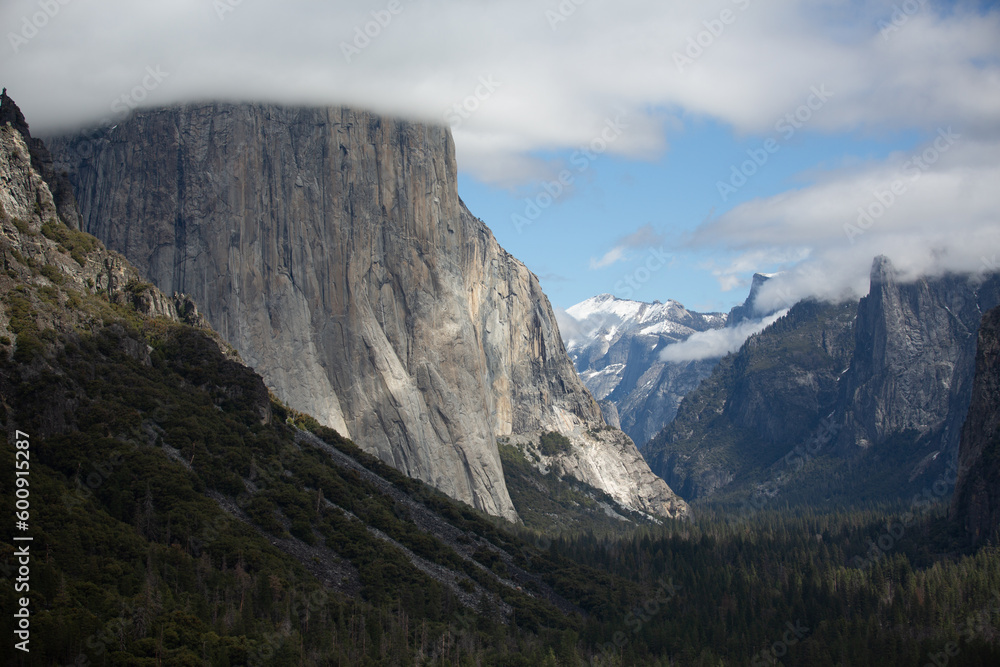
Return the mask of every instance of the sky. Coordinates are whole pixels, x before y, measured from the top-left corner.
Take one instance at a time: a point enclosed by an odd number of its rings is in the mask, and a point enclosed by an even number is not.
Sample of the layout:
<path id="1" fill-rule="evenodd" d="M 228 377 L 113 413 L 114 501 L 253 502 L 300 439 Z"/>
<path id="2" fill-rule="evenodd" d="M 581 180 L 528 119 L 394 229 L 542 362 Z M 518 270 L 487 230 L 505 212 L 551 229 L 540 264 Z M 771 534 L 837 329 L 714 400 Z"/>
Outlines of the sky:
<path id="1" fill-rule="evenodd" d="M 808 296 L 833 300 L 865 294 L 872 257 L 887 254 L 904 276 L 996 270 L 1000 236 L 1000 9 L 997 2 L 728 0 L 699 2 L 627 0 L 380 0 L 355 2 L 234 0 L 4 0 L 1 8 L 0 81 L 24 111 L 36 135 L 52 134 L 123 117 L 131 108 L 216 99 L 308 104 L 346 104 L 453 127 L 459 166 L 459 193 L 472 212 L 488 224 L 504 247 L 537 274 L 553 305 L 560 310 L 601 292 L 646 301 L 675 299 L 694 311 L 725 311 L 745 298 L 753 272 L 780 273 L 761 290 L 759 306 L 773 312 Z"/>

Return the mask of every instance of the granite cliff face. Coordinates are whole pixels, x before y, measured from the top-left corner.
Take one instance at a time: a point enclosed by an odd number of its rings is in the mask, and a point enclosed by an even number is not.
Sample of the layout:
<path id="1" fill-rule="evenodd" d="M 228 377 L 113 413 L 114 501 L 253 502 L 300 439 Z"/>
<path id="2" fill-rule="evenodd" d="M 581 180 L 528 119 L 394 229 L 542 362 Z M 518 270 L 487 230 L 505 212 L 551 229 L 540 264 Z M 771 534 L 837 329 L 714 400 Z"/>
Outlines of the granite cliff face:
<path id="1" fill-rule="evenodd" d="M 1000 412 L 1000 308 L 994 308 L 984 315 L 979 333 L 975 375 L 970 406 L 962 431 L 958 459 L 958 479 L 952 501 L 951 516 L 963 525 L 976 543 L 993 537 L 1000 525 Z"/>
<path id="2" fill-rule="evenodd" d="M 78 198 L 82 227 L 121 252 L 163 291 L 191 293 L 213 325 L 288 405 L 312 414 L 399 469 L 491 514 L 516 517 L 504 482 L 496 438 L 535 439 L 544 431 L 559 431 L 573 439 L 573 452 L 559 458 L 568 472 L 607 492 L 627 507 L 662 515 L 687 511 L 664 483 L 651 474 L 628 437 L 594 436 L 604 424 L 599 407 L 577 377 L 563 347 L 552 311 L 534 275 L 503 250 L 483 223 L 470 214 L 458 197 L 453 142 L 447 129 L 394 120 L 344 108 L 292 109 L 266 105 L 203 104 L 140 112 L 114 128 L 50 142 L 59 166 L 69 170 Z"/>
<path id="3" fill-rule="evenodd" d="M 880 257 L 873 262 L 870 292 L 859 304 L 856 331 L 856 349 L 851 365 L 841 384 L 841 444 L 849 450 L 854 446 L 865 448 L 885 442 L 892 434 L 909 432 L 918 438 L 928 437 L 936 441 L 937 450 L 953 460 L 958 446 L 961 427 L 968 409 L 975 364 L 977 334 L 983 312 L 1000 303 L 1000 293 L 996 276 L 979 283 L 964 276 L 947 276 L 900 283 L 888 258 Z"/>

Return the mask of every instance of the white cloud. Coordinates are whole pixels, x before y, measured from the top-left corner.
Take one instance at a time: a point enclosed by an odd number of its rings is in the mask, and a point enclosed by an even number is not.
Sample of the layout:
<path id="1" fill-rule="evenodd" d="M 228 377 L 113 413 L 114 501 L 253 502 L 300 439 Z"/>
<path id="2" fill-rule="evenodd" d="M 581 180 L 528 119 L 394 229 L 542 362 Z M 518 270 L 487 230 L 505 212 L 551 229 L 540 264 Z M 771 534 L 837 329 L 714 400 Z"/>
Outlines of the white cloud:
<path id="1" fill-rule="evenodd" d="M 513 186 L 551 178 L 563 167 L 545 156 L 590 145 L 615 118 L 623 124 L 622 133 L 606 145 L 607 154 L 652 159 L 666 151 L 668 133 L 704 118 L 735 129 L 738 134 L 774 135 L 775 121 L 800 105 L 813 87 L 824 86 L 833 96 L 808 122 L 810 131 L 860 137 L 910 132 L 933 137 L 938 128 L 951 128 L 962 137 L 853 244 L 843 230 L 878 191 L 897 179 L 907 153 L 808 175 L 811 181 L 796 190 L 745 203 L 706 223 L 690 238 L 690 246 L 734 257 L 715 273 L 723 289 L 741 286 L 749 272 L 778 264 L 786 272 L 763 289 L 761 301 L 776 306 L 809 294 L 832 298 L 865 292 L 871 257 L 884 252 L 906 273 L 976 270 L 1000 245 L 998 188 L 1000 144 L 1000 8 L 986 3 L 925 3 L 894 32 L 880 34 L 878 22 L 892 16 L 897 0 L 862 3 L 837 0 L 713 0 L 697 3 L 668 3 L 655 0 L 540 4 L 530 0 L 398 0 L 400 10 L 348 61 L 342 49 L 387 9 L 390 0 L 362 0 L 350 3 L 292 0 L 281 4 L 246 0 L 109 0 L 67 3 L 24 43 L 10 43 L 40 9 L 37 0 L 6 0 L 0 7 L 0 22 L 8 31 L 0 48 L 0 67 L 9 91 L 40 136 L 109 116 L 113 102 L 139 86 L 148 67 L 159 67 L 170 76 L 143 98 L 145 106 L 209 99 L 272 101 L 293 104 L 348 104 L 444 125 L 456 104 L 473 106 L 454 134 L 461 168 L 491 183 Z M 598 269 L 628 258 L 630 246 L 622 241 L 590 264 Z M 699 39 L 708 45 L 680 68 L 675 57 Z M 704 31 L 727 9 L 733 18 L 716 37 Z M 545 12 L 575 6 L 565 21 L 551 24 Z M 500 83 L 489 91 L 480 88 L 484 79 Z M 220 21 L 219 4 L 232 8 Z"/>
<path id="2" fill-rule="evenodd" d="M 558 307 L 554 307 L 554 312 L 562 340 L 569 342 L 570 341 L 584 339 L 590 335 L 592 328 L 577 320 L 566 312 L 566 310 Z"/>
<path id="3" fill-rule="evenodd" d="M 742 276 L 758 272 L 765 266 L 776 266 L 780 272 L 804 260 L 811 254 L 811 249 L 804 247 L 781 248 L 773 247 L 763 247 L 741 252 L 730 260 L 727 265 L 721 266 L 714 260 L 707 262 L 703 267 L 709 269 L 717 279 L 722 291 L 729 291 L 736 288 L 742 288 L 749 286 L 749 280 Z M 698 234 L 705 233 L 702 227 Z"/>
<path id="4" fill-rule="evenodd" d="M 108 114 L 112 101 L 139 84 L 146 66 L 160 66 L 172 76 L 146 100 L 151 105 L 210 98 L 353 105 L 444 124 L 448 110 L 475 94 L 482 76 L 503 82 L 464 119 L 456 139 L 461 165 L 484 178 L 506 184 L 536 180 L 558 167 L 538 157 L 539 151 L 577 148 L 600 136 L 606 122 L 623 111 L 628 128 L 607 148 L 612 154 L 650 158 L 664 149 L 669 118 L 711 117 L 747 133 L 772 132 L 774 120 L 799 104 L 812 85 L 826 84 L 837 96 L 809 124 L 816 130 L 876 132 L 954 124 L 971 136 L 997 136 L 999 11 L 982 17 L 959 3 L 940 16 L 929 2 L 892 35 L 880 35 L 876 22 L 891 15 L 894 2 L 846 3 L 832 0 L 765 2 L 720 0 L 698 3 L 665 3 L 652 0 L 583 3 L 554 27 L 546 17 L 558 4 L 519 0 L 501 3 L 463 0 L 398 0 L 401 10 L 348 62 L 342 48 L 389 6 L 388 0 L 337 3 L 303 0 L 281 3 L 186 0 L 104 0 L 99 3 L 68 3 L 15 52 L 8 37 L 0 47 L 0 66 L 10 92 L 42 135 L 73 123 L 93 122 Z M 735 17 L 689 66 L 679 68 L 674 59 L 726 9 Z M 37 0 L 7 0 L 0 9 L 0 23 L 15 33 L 39 10 Z M 220 21 L 217 5 L 234 4 Z"/>
<path id="5" fill-rule="evenodd" d="M 725 357 L 729 353 L 737 351 L 750 336 L 763 330 L 789 311 L 785 309 L 761 320 L 747 321 L 735 326 L 698 332 L 683 341 L 669 345 L 661 351 L 660 356 L 662 361 L 675 363 Z"/>
<path id="6" fill-rule="evenodd" d="M 607 267 L 625 259 L 625 248 L 622 246 L 615 246 L 599 259 L 591 258 L 589 262 L 589 268 L 593 270 Z"/>
<path id="7" fill-rule="evenodd" d="M 613 247 L 599 259 L 591 258 L 589 262 L 589 269 L 594 270 L 604 268 L 629 258 L 627 251 L 631 249 L 644 249 L 656 246 L 662 246 L 665 240 L 664 236 L 655 231 L 652 224 L 647 223 L 632 233 L 618 239 Z"/>
<path id="8" fill-rule="evenodd" d="M 953 272 L 976 272 L 1000 247 L 1000 161 L 1000 140 L 975 139 L 952 126 L 953 143 L 943 152 L 934 147 L 945 147 L 946 128 L 915 149 L 891 155 L 884 160 L 816 174 L 814 184 L 773 196 L 747 202 L 700 226 L 690 241 L 690 246 L 736 252 L 739 257 L 717 275 L 726 277 L 769 258 L 793 259 L 804 248 L 810 248 L 809 255 L 763 286 L 756 305 L 764 309 L 784 307 L 808 295 L 833 300 L 866 294 L 872 258 L 881 254 L 888 255 L 904 278 Z M 923 169 L 914 160 L 922 159 Z"/>

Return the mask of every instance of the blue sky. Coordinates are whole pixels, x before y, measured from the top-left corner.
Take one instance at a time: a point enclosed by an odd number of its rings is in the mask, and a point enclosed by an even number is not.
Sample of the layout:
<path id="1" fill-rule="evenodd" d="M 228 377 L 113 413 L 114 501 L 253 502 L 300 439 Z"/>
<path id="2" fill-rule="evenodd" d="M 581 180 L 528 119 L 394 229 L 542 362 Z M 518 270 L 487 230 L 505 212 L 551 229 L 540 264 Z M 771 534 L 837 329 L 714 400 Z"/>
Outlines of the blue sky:
<path id="1" fill-rule="evenodd" d="M 1000 269 L 1000 6 L 979 0 L 703 0 L 699 3 L 655 0 L 395 0 L 331 3 L 324 0 L 166 0 L 53 3 L 42 17 L 37 0 L 8 0 L 0 6 L 0 24 L 9 27 L 0 54 L 5 83 L 40 135 L 98 122 L 123 105 L 155 106 L 209 99 L 351 106 L 452 127 L 460 172 L 459 192 L 473 213 L 485 220 L 504 246 L 537 274 L 558 309 L 605 291 L 642 300 L 675 299 L 696 310 L 725 310 L 743 299 L 753 272 L 782 272 L 760 292 L 760 307 L 775 310 L 807 297 L 833 300 L 865 294 L 872 257 L 888 254 L 903 277 Z M 515 224 L 511 216 L 526 213 L 525 197 L 548 204 L 530 224 Z M 565 171 L 572 184 L 549 203 L 543 187 Z M 717 186 L 743 167 L 752 176 L 722 196 Z M 601 145 L 601 150 L 581 160 L 580 146 Z"/>
<path id="2" fill-rule="evenodd" d="M 459 193 L 471 211 L 489 225 L 502 245 L 536 273 L 554 306 L 565 308 L 602 292 L 645 301 L 674 299 L 698 311 L 725 311 L 745 299 L 753 271 L 771 273 L 787 267 L 788 261 L 769 261 L 740 272 L 737 280 L 722 287 L 712 268 L 726 262 L 716 251 L 684 247 L 688 236 L 703 222 L 754 198 L 764 198 L 809 184 L 811 169 L 884 158 L 892 152 L 919 145 L 922 133 L 913 131 L 874 136 L 811 131 L 806 124 L 787 140 L 787 130 L 739 136 L 732 128 L 711 120 L 689 119 L 667 132 L 670 148 L 653 160 L 635 160 L 604 154 L 589 162 L 582 174 L 569 163 L 577 149 L 544 155 L 545 159 L 570 165 L 575 187 L 559 197 L 528 225 L 518 225 L 514 215 L 524 215 L 528 202 L 544 192 L 543 181 L 513 188 L 488 184 L 466 172 L 460 172 Z M 617 245 L 620 239 L 649 224 L 662 240 L 655 245 L 671 255 L 671 262 L 640 282 L 650 255 L 647 247 L 628 248 L 621 261 L 599 268 L 590 265 Z M 763 163 L 736 192 L 720 192 L 719 181 L 729 184 L 733 169 L 752 157 L 746 151 L 753 151 Z M 763 141 L 773 137 L 777 150 L 762 160 Z"/>

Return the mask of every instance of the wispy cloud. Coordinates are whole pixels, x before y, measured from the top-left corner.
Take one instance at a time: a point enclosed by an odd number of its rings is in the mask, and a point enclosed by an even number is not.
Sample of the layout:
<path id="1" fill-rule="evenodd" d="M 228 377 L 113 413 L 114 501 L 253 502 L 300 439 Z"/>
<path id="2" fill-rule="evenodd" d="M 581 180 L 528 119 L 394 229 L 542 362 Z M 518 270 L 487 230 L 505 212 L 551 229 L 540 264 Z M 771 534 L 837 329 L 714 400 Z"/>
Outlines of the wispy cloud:
<path id="1" fill-rule="evenodd" d="M 643 249 L 660 246 L 664 243 L 664 236 L 656 231 L 651 224 L 647 223 L 632 233 L 618 239 L 613 247 L 600 258 L 591 258 L 589 262 L 589 269 L 594 270 L 604 268 L 629 259 L 628 250 Z"/>
<path id="2" fill-rule="evenodd" d="M 711 271 L 716 278 L 722 291 L 729 291 L 736 288 L 743 288 L 749 286 L 749 280 L 745 276 L 759 271 L 764 267 L 777 267 L 777 270 L 782 271 L 803 261 L 812 253 L 808 247 L 793 247 L 789 248 L 773 247 L 764 247 L 742 251 L 723 265 L 713 260 L 705 263 L 702 267 Z"/>
<path id="3" fill-rule="evenodd" d="M 669 362 L 683 362 L 724 357 L 728 354 L 737 351 L 750 336 L 763 330 L 788 312 L 786 309 L 760 320 L 743 322 L 737 326 L 698 332 L 681 342 L 672 344 L 663 349 L 660 354 L 661 360 Z"/>
<path id="4" fill-rule="evenodd" d="M 589 262 L 589 268 L 593 270 L 605 268 L 625 259 L 625 248 L 621 246 L 615 246 L 599 259 L 591 258 Z"/>
<path id="5" fill-rule="evenodd" d="M 832 300 L 866 294 L 872 257 L 887 254 L 904 277 L 978 271 L 983 257 L 1000 248 L 1000 168 L 995 157 L 1000 154 L 1000 140 L 970 139 L 955 126 L 950 131 L 959 136 L 945 153 L 937 150 L 934 144 L 942 136 L 937 131 L 914 149 L 895 153 L 884 159 L 842 169 L 814 173 L 814 182 L 799 189 L 747 202 L 700 226 L 692 238 L 691 247 L 735 252 L 738 256 L 731 265 L 717 270 L 721 281 L 745 268 L 782 258 L 794 264 L 762 288 L 757 303 L 764 310 L 809 296 Z M 809 249 L 807 258 L 796 255 L 804 249 Z"/>

